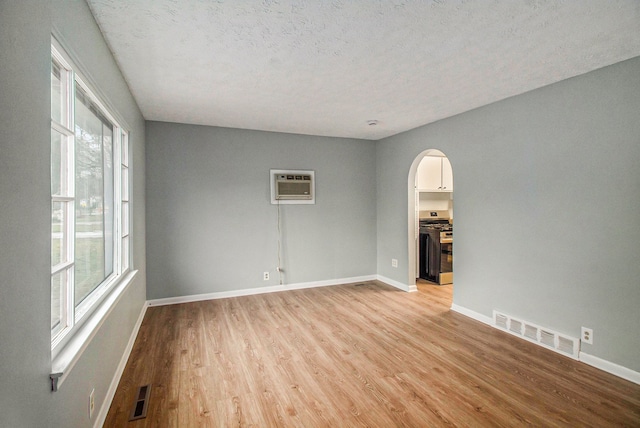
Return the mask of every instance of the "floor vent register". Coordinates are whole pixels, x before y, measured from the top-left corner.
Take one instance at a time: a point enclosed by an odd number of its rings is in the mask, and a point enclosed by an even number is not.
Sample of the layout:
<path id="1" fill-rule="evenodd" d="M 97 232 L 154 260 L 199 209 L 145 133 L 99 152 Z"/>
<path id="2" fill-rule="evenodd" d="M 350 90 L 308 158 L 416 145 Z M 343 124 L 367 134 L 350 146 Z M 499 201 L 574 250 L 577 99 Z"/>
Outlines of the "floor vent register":
<path id="1" fill-rule="evenodd" d="M 148 405 L 151 389 L 151 384 L 148 385 L 140 386 L 137 392 L 135 401 L 129 420 L 130 421 L 141 419 L 145 418 L 147 414 Z"/>

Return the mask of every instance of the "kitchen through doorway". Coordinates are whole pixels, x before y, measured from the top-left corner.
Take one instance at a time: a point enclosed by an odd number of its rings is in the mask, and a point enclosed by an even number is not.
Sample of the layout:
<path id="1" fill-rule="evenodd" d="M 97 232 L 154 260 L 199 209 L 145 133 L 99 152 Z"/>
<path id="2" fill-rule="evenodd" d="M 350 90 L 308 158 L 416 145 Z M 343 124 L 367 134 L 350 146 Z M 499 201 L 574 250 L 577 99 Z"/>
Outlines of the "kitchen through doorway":
<path id="1" fill-rule="evenodd" d="M 453 173 L 451 163 L 446 155 L 439 150 L 432 149 L 422 152 L 414 161 L 410 169 L 409 180 L 409 210 L 409 280 L 416 284 L 412 289 L 417 290 L 417 284 L 428 284 L 440 286 L 452 286 L 453 282 Z"/>

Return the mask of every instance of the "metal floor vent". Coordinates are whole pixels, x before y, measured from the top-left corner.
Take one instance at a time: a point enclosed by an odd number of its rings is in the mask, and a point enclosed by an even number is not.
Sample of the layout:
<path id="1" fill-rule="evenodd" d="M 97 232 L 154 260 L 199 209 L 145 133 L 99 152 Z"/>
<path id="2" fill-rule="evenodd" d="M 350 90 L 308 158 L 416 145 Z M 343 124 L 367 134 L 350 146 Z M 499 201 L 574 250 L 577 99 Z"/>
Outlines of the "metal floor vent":
<path id="1" fill-rule="evenodd" d="M 137 393 L 133 409 L 130 416 L 129 421 L 141 419 L 146 417 L 151 389 L 151 384 L 147 384 L 149 385 L 140 386 Z"/>
<path id="2" fill-rule="evenodd" d="M 519 337 L 577 360 L 579 356 L 579 339 L 567 336 L 562 334 L 526 321 L 520 320 L 494 310 L 493 313 L 494 326 L 511 334 Z"/>

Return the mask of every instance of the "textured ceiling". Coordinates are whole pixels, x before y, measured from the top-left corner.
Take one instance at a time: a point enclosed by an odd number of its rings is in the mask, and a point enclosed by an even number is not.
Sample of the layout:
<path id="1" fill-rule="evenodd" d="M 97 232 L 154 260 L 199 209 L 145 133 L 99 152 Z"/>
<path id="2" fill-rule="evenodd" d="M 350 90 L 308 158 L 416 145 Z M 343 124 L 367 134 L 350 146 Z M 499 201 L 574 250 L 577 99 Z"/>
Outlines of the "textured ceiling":
<path id="1" fill-rule="evenodd" d="M 361 138 L 375 140 L 640 55 L 640 0 L 476 0 L 472 1 L 454 0 L 295 0 L 88 0 L 90 7 L 146 119 L 153 120 L 318 135 Z M 380 121 L 375 127 L 368 124 L 369 120 Z"/>

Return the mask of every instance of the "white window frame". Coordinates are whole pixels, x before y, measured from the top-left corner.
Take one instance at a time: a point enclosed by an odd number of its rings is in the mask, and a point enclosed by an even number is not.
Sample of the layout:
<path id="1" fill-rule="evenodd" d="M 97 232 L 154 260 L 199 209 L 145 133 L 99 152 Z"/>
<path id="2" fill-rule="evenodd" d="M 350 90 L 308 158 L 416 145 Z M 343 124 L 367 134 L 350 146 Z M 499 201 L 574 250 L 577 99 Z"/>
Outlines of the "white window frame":
<path id="1" fill-rule="evenodd" d="M 98 311 L 104 317 L 116 302 L 124 289 L 123 280 L 131 271 L 130 196 L 129 133 L 114 116 L 92 89 L 58 42 L 52 37 L 51 59 L 64 69 L 60 78 L 66 80 L 62 86 L 66 109 L 61 123 L 51 119 L 51 131 L 61 134 L 66 141 L 66 154 L 62 156 L 66 181 L 60 186 L 67 190 L 61 195 L 52 195 L 52 211 L 54 202 L 62 203 L 66 208 L 66 213 L 62 227 L 62 241 L 66 243 L 65 253 L 66 259 L 51 268 L 52 279 L 57 273 L 66 272 L 61 301 L 61 319 L 59 327 L 51 331 L 52 362 L 62 353 L 70 353 L 64 347 L 70 347 L 81 350 L 78 346 L 66 346 L 73 341 L 78 342 L 76 337 L 85 323 L 91 325 L 90 333 L 84 332 L 81 342 L 87 341 L 98 324 L 96 320 L 88 321 Z M 75 193 L 75 175 L 74 160 L 75 137 L 74 108 L 76 87 L 81 88 L 100 112 L 113 126 L 112 147 L 114 188 L 113 193 L 114 224 L 113 235 L 113 271 L 76 307 L 74 303 L 74 279 Z M 67 368 L 71 365 L 68 354 L 62 363 L 52 365 L 55 373 L 55 365 Z M 113 293 L 114 288 L 118 288 L 118 293 Z M 77 358 L 75 350 L 72 358 Z"/>

